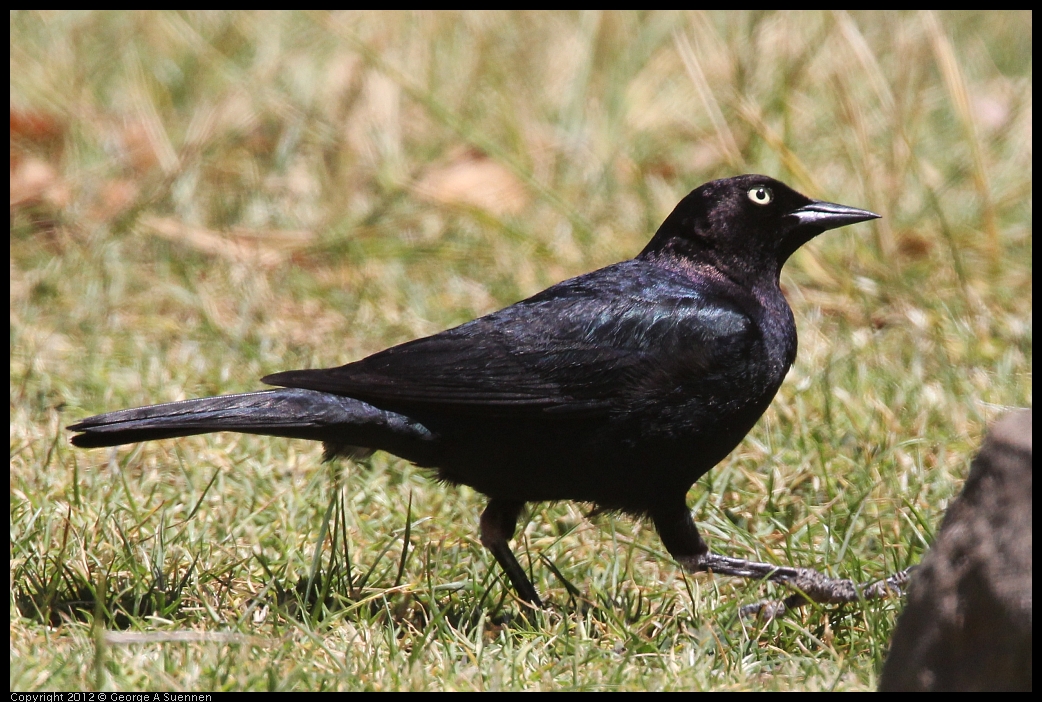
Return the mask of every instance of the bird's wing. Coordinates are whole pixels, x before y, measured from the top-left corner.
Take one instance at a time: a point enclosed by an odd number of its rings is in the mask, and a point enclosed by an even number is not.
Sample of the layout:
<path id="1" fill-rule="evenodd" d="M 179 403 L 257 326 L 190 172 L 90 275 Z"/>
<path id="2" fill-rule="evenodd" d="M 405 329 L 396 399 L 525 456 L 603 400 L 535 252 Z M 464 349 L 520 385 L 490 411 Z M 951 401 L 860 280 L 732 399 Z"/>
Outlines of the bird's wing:
<path id="1" fill-rule="evenodd" d="M 647 281 L 648 271 L 636 276 L 619 264 L 557 285 L 529 299 L 447 331 L 396 346 L 353 363 L 332 369 L 288 371 L 263 378 L 269 384 L 323 391 L 402 408 L 420 406 L 508 414 L 538 411 L 594 413 L 609 411 L 639 389 L 668 392 L 670 384 L 692 384 L 722 368 L 748 347 L 757 327 L 737 306 L 688 285 L 679 285 L 672 274 L 653 273 L 668 280 Z"/>

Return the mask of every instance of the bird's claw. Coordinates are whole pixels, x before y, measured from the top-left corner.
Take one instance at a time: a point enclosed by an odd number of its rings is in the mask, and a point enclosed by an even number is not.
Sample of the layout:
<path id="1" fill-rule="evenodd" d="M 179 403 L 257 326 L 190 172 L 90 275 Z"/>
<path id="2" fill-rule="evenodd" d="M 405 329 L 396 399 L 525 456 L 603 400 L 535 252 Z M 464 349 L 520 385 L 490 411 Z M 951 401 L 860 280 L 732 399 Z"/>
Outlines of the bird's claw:
<path id="1" fill-rule="evenodd" d="M 680 563 L 687 569 L 696 572 L 712 572 L 719 575 L 777 582 L 784 584 L 797 592 L 782 600 L 766 600 L 741 607 L 740 614 L 744 617 L 757 617 L 768 621 L 789 610 L 811 603 L 828 604 L 845 604 L 885 598 L 895 594 L 900 596 L 909 579 L 911 568 L 901 571 L 885 579 L 866 585 L 860 584 L 848 579 L 830 577 L 814 569 L 775 565 L 707 553 L 700 556 L 680 559 Z"/>

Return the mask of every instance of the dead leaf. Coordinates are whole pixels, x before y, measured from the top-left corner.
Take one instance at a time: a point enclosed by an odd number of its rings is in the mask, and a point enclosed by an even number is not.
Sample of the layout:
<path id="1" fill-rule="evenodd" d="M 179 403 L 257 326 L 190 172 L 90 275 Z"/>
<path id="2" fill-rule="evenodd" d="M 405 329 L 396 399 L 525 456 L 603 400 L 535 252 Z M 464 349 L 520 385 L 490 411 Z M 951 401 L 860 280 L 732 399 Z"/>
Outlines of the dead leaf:
<path id="1" fill-rule="evenodd" d="M 13 161 L 10 176 L 10 207 L 13 209 L 43 202 L 58 208 L 64 207 L 69 202 L 69 190 L 54 167 L 40 158 L 28 157 Z"/>
<path id="2" fill-rule="evenodd" d="M 414 187 L 416 194 L 425 200 L 448 205 L 463 205 L 479 208 L 498 216 L 519 213 L 528 203 L 528 195 L 524 186 L 510 170 L 475 149 L 459 150 L 443 164 L 434 166 L 427 170 Z"/>
<path id="3" fill-rule="evenodd" d="M 220 257 L 235 262 L 246 262 L 268 268 L 280 265 L 292 251 L 308 245 L 314 238 L 312 232 L 279 230 L 269 231 L 247 230 L 232 230 L 221 232 L 190 225 L 173 218 L 148 216 L 140 219 L 140 225 L 145 229 L 165 239 L 193 248 L 206 254 Z"/>

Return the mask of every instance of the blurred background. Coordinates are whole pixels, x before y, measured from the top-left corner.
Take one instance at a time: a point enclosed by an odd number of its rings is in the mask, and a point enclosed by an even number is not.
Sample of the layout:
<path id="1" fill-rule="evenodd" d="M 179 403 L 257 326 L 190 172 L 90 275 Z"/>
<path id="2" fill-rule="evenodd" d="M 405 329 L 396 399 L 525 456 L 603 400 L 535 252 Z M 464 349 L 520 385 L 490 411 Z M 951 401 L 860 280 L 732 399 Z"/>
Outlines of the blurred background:
<path id="1" fill-rule="evenodd" d="M 495 608 L 507 595 L 475 537 L 481 496 L 435 484 L 410 465 L 383 454 L 343 470 L 319 468 L 320 448 L 305 443 L 220 435 L 107 451 L 71 452 L 63 426 L 98 411 L 259 388 L 260 376 L 283 369 L 339 365 L 490 312 L 565 278 L 635 255 L 680 198 L 705 181 L 750 172 L 772 175 L 810 196 L 877 211 L 884 219 L 827 234 L 795 254 L 781 277 L 801 333 L 798 361 L 768 414 L 740 447 L 692 491 L 691 502 L 714 551 L 809 565 L 871 580 L 917 561 L 989 423 L 1007 407 L 1031 405 L 1032 13 L 514 12 L 12 12 L 10 101 L 12 689 L 398 688 L 787 689 L 873 687 L 898 603 L 840 615 L 819 609 L 751 630 L 734 619 L 737 607 L 762 595 L 765 588 L 683 576 L 648 529 L 627 519 L 584 519 L 582 505 L 537 505 L 519 545 L 541 591 L 567 606 L 552 619 L 522 627 Z M 105 647 L 89 627 L 96 616 L 109 629 L 233 629 L 249 640 Z M 325 582 L 328 598 L 302 618 L 281 606 L 299 581 Z"/>

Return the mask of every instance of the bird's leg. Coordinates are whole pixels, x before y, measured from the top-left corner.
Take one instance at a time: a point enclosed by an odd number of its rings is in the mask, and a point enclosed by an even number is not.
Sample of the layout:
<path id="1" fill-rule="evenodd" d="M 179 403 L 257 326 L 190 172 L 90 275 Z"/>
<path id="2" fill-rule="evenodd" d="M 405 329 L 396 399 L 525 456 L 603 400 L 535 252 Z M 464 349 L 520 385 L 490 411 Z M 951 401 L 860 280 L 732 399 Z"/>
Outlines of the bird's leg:
<path id="1" fill-rule="evenodd" d="M 741 607 L 742 616 L 759 616 L 768 620 L 782 614 L 785 610 L 799 607 L 812 602 L 823 604 L 843 604 L 885 598 L 893 594 L 900 594 L 909 580 L 910 570 L 903 570 L 885 579 L 869 584 L 857 583 L 849 579 L 833 578 L 813 569 L 787 566 L 781 566 L 707 553 L 692 562 L 679 561 L 685 568 L 695 571 L 709 571 L 717 574 L 761 580 L 765 579 L 784 584 L 797 592 L 782 600 L 776 601 L 763 601 Z"/>
<path id="2" fill-rule="evenodd" d="M 531 582 L 509 547 L 509 541 L 512 537 L 516 528 L 518 518 L 525 504 L 521 502 L 492 498 L 480 518 L 480 541 L 489 550 L 506 573 L 521 600 L 542 609 L 543 604 Z"/>
<path id="3" fill-rule="evenodd" d="M 848 579 L 833 578 L 812 569 L 777 565 L 718 555 L 710 552 L 701 537 L 687 507 L 658 510 L 652 516 L 656 527 L 668 551 L 685 568 L 694 572 L 711 572 L 722 575 L 783 583 L 798 592 L 780 601 L 764 601 L 741 608 L 741 615 L 759 615 L 766 619 L 771 619 L 789 609 L 799 607 L 811 602 L 826 604 L 841 604 L 883 598 L 893 593 L 900 593 L 909 578 L 909 569 L 899 572 L 886 579 L 867 585 L 860 584 Z"/>

